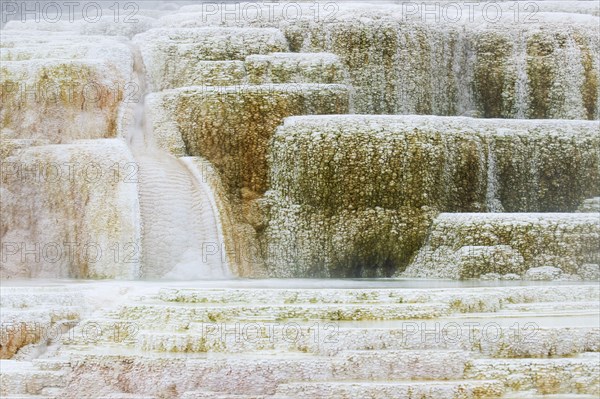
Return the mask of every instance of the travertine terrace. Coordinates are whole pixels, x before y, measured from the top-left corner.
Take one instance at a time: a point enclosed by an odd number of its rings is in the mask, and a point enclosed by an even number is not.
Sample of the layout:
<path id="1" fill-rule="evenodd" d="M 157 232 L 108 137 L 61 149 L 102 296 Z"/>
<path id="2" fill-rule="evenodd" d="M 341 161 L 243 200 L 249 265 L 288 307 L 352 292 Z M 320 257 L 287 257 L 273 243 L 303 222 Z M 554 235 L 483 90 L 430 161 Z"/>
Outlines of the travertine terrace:
<path id="1" fill-rule="evenodd" d="M 227 398 L 587 399 L 600 397 L 600 10 L 595 0 L 530 2 L 434 3 L 394 2 L 77 2 L 68 8 L 59 1 L 2 2 L 0 41 L 0 396 L 8 398 L 172 399 Z"/>

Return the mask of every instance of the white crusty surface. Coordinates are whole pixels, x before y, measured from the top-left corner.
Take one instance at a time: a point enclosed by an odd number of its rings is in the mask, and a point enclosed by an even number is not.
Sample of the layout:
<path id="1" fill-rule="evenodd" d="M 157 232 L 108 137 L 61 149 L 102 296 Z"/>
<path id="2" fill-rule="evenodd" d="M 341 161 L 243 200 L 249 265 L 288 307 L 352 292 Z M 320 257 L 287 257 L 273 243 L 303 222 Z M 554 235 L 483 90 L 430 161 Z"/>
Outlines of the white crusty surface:
<path id="1" fill-rule="evenodd" d="M 191 28 L 153 29 L 134 37 L 133 42 L 140 47 L 146 69 L 150 82 L 151 88 L 155 91 L 176 87 L 193 85 L 193 75 L 203 67 L 197 65 L 197 61 L 217 61 L 238 60 L 243 61 L 249 54 L 263 54 L 288 50 L 287 41 L 280 30 L 269 28 L 230 28 L 211 27 L 207 28 Z"/>
<path id="2" fill-rule="evenodd" d="M 267 248 L 267 265 L 274 276 L 382 276 L 394 274 L 386 266 L 400 271 L 412 261 L 407 271 L 410 276 L 453 278 L 468 278 L 491 272 L 520 274 L 530 267 L 554 264 L 572 274 L 584 263 L 596 263 L 598 219 L 595 213 L 556 213 L 575 211 L 582 201 L 595 193 L 600 180 L 598 165 L 598 121 L 477 119 L 465 117 L 345 115 L 287 117 L 270 144 L 270 185 L 267 197 L 270 208 L 270 219 L 262 237 Z M 489 248 L 488 262 L 497 252 L 506 268 L 463 270 L 450 260 L 461 247 L 514 245 L 516 248 Z M 431 251 L 435 258 L 427 268 L 411 258 L 425 242 L 431 226 L 436 241 Z M 439 212 L 454 212 L 443 215 L 432 225 Z M 554 235 L 556 227 L 565 235 Z"/>
<path id="3" fill-rule="evenodd" d="M 597 394 L 598 309 L 599 287 L 593 284 L 507 283 L 496 286 L 418 288 L 419 281 L 360 282 L 313 280 L 258 280 L 219 282 L 106 282 L 46 285 L 32 282 L 2 284 L 0 304 L 12 322 L 51 323 L 47 316 L 64 317 L 41 302 L 50 300 L 54 309 L 67 309 L 75 327 L 44 344 L 26 345 L 17 354 L 18 360 L 2 360 L 2 394 L 38 394 L 41 388 L 53 386 L 61 397 L 77 398 L 84 394 L 105 397 L 122 394 L 169 397 L 215 397 L 245 394 L 263 398 L 281 397 L 282 392 L 298 398 L 310 392 L 311 397 L 364 397 L 405 397 L 408 392 L 418 392 L 426 398 L 457 398 L 494 397 L 505 391 L 527 392 L 533 389 L 550 394 Z M 386 322 L 372 319 L 392 315 L 385 310 L 394 307 L 447 308 L 443 315 L 434 312 L 411 315 L 398 313 Z M 338 312 L 335 320 L 329 311 L 352 308 L 370 310 L 370 314 Z M 34 346 L 40 352 L 32 360 L 31 356 Z M 204 321 L 199 314 L 212 315 Z M 235 314 L 243 306 L 247 311 Z"/>
<path id="4" fill-rule="evenodd" d="M 31 146 L 11 151 L 3 160 L 2 193 L 2 225 L 4 245 L 15 245 L 3 255 L 1 278 L 135 278 L 138 272 L 140 249 L 140 220 L 137 181 L 135 176 L 136 166 L 133 156 L 123 140 L 117 139 L 78 141 L 72 144 Z M 133 248 L 133 255 L 128 258 L 129 250 Z M 4 146 L 10 141 L 3 141 Z"/>
<path id="5" fill-rule="evenodd" d="M 410 276 L 450 278 L 478 277 L 487 273 L 516 273 L 532 280 L 543 280 L 560 279 L 563 272 L 577 274 L 581 268 L 583 274 L 587 279 L 594 274 L 588 272 L 584 265 L 598 259 L 600 248 L 598 241 L 600 234 L 600 227 L 597 216 L 591 213 L 500 213 L 458 214 L 442 213 L 435 219 L 425 243 L 403 275 Z M 481 253 L 481 248 L 490 251 L 500 245 L 503 246 L 502 253 Z"/>

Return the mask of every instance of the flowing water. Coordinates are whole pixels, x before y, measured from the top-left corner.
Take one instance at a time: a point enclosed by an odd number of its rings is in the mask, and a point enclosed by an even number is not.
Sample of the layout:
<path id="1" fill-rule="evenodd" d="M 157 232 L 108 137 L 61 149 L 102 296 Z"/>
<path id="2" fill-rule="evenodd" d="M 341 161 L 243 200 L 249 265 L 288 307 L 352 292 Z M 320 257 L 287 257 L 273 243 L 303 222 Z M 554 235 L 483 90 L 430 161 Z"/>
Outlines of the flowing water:
<path id="1" fill-rule="evenodd" d="M 144 98 L 147 92 L 144 64 L 139 50 L 132 46 L 135 56 L 134 70 L 140 87 L 141 99 L 136 106 L 134 123 L 127 134 L 127 140 L 138 165 L 139 181 L 139 198 L 142 221 L 142 266 L 140 274 L 142 278 L 158 278 L 163 277 L 175 279 L 212 278 L 227 277 L 229 273 L 223 249 L 217 209 L 209 185 L 202 181 L 202 174 L 194 174 L 192 170 L 193 164 L 179 159 L 163 151 L 155 144 L 151 127 L 146 121 L 145 104 Z"/>

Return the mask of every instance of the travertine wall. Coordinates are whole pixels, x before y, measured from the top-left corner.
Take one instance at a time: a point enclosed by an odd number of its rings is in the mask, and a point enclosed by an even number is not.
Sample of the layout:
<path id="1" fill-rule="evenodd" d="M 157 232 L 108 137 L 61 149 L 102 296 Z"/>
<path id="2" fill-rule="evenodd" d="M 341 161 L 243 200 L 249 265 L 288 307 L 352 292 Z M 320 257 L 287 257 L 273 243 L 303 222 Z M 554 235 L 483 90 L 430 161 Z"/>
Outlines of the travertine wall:
<path id="1" fill-rule="evenodd" d="M 499 3 L 501 18 L 484 16 L 480 7 L 469 13 L 464 8 L 461 15 L 439 11 L 439 4 L 430 4 L 428 8 L 438 7 L 437 16 L 424 16 L 420 8 L 415 14 L 404 4 L 337 4 L 317 14 L 312 4 L 301 4 L 301 12 L 295 18 L 286 18 L 280 13 L 266 16 L 241 15 L 237 18 L 225 18 L 221 8 L 207 10 L 201 6 L 184 7 L 180 12 L 160 18 L 157 24 L 167 27 L 246 26 L 279 28 L 287 40 L 291 51 L 303 53 L 328 52 L 337 55 L 349 73 L 351 84 L 357 90 L 353 99 L 356 113 L 460 115 L 511 118 L 600 119 L 599 103 L 600 91 L 598 65 L 600 42 L 597 5 L 579 2 L 561 3 L 545 2 L 536 5 L 538 9 L 534 15 L 524 10 L 516 17 L 512 5 Z"/>
<path id="2" fill-rule="evenodd" d="M 430 277 L 455 279 L 464 278 L 476 278 L 487 273 L 505 274 L 509 273 L 522 274 L 528 269 L 533 267 L 548 266 L 559 267 L 564 273 L 577 274 L 582 265 L 600 263 L 600 224 L 596 213 L 503 213 L 455 214 L 443 213 L 432 224 L 427 240 L 403 275 L 415 277 Z"/>
<path id="3" fill-rule="evenodd" d="M 357 113 L 392 114 L 478 115 L 483 117 L 595 119 L 600 118 L 598 101 L 600 93 L 598 65 L 600 43 L 597 23 L 570 25 L 558 23 L 538 24 L 465 24 L 408 22 L 390 17 L 361 19 L 357 20 L 309 25 L 309 33 L 300 45 L 301 51 L 327 51 L 337 54 L 350 72 L 351 81 L 356 90 L 355 104 Z"/>
<path id="4" fill-rule="evenodd" d="M 151 116 L 155 135 L 160 146 L 177 154 L 185 153 L 204 157 L 212 163 L 221 174 L 225 185 L 234 196 L 239 196 L 243 189 L 261 194 L 268 188 L 266 155 L 271 137 L 284 118 L 291 115 L 314 114 L 338 114 L 348 112 L 348 88 L 342 85 L 296 84 L 184 88 L 155 93 L 150 100 L 154 106 Z"/>
<path id="5" fill-rule="evenodd" d="M 223 63 L 222 61 L 242 61 L 250 54 L 267 54 L 273 52 L 288 51 L 287 42 L 281 31 L 276 29 L 228 28 L 181 28 L 179 29 L 154 29 L 136 36 L 134 40 L 140 47 L 150 81 L 152 91 L 159 91 L 164 89 L 194 85 L 222 83 L 229 85 L 239 83 L 245 71 L 235 63 Z M 222 77 L 216 80 L 216 76 L 222 75 L 228 71 L 232 75 L 229 82 Z M 210 62 L 221 61 L 221 63 L 216 65 Z M 223 67 L 228 69 L 223 73 Z"/>
<path id="6" fill-rule="evenodd" d="M 465 212 L 498 211 L 525 212 L 539 211 L 554 212 L 574 211 L 584 199 L 594 195 L 600 185 L 599 141 L 596 122 L 573 121 L 495 120 L 406 116 L 348 116 L 312 117 L 290 117 L 275 135 L 270 153 L 271 187 L 267 195 L 270 206 L 269 223 L 263 237 L 266 261 L 271 273 L 278 276 L 386 276 L 404 268 L 421 245 L 431 222 L 438 212 Z"/>
<path id="7" fill-rule="evenodd" d="M 136 166 L 132 154 L 122 140 L 114 139 L 81 141 L 59 146 L 51 145 L 32 145 L 28 142 L 9 140 L 2 141 L 1 220 L 2 244 L 0 278 L 137 278 L 141 253 L 139 211 Z"/>
<path id="8" fill-rule="evenodd" d="M 133 59 L 130 49 L 120 40 L 86 36 L 70 36 L 60 33 L 3 31 L 2 36 L 0 87 L 0 132 L 5 139 L 45 139 L 55 143 L 64 143 L 78 139 L 109 138 L 117 136 L 117 129 L 120 122 L 120 107 L 123 102 L 135 100 L 135 87 L 130 85 Z"/>
<path id="9" fill-rule="evenodd" d="M 289 121 L 272 137 L 284 118 L 295 115 L 348 113 L 458 115 L 499 118 L 599 119 L 599 52 L 598 7 L 592 4 L 543 2 L 535 21 L 514 21 L 510 5 L 500 4 L 504 17 L 494 23 L 484 19 L 427 22 L 421 15 L 407 15 L 401 5 L 343 4 L 316 16 L 313 3 L 301 3 L 301 17 L 223 18 L 223 4 L 208 12 L 199 4 L 174 11 L 143 12 L 136 24 L 113 25 L 105 19 L 96 24 L 9 24 L 2 37 L 2 99 L 0 113 L 3 138 L 34 138 L 62 144 L 83 138 L 126 137 L 133 118 L 132 105 L 120 107 L 136 95 L 126 83 L 137 80 L 132 68 L 138 45 L 151 93 L 146 99 L 148 123 L 159 146 L 177 156 L 202 156 L 213 165 L 223 183 L 223 195 L 231 206 L 232 234 L 251 248 L 256 267 L 238 265 L 244 275 L 261 274 L 265 262 L 272 276 L 389 276 L 406 267 L 422 243 L 429 226 L 439 212 L 540 212 L 575 211 L 583 199 L 598 195 L 599 173 L 597 123 L 554 121 L 447 119 L 400 117 L 307 118 Z M 58 81 L 58 102 L 13 91 L 16 81 L 39 87 Z M 93 102 L 81 94 L 65 99 L 69 85 L 84 86 L 92 82 L 109 94 Z M 120 37 L 102 38 L 94 34 L 134 36 L 132 43 Z"/>
<path id="10" fill-rule="evenodd" d="M 2 30 L 0 55 L 2 73 L 0 80 L 0 133 L 2 137 L 0 160 L 2 169 L 1 224 L 2 253 L 0 278 L 137 278 L 141 254 L 137 175 L 137 165 L 126 143 L 120 139 L 124 108 L 139 100 L 139 88 L 132 85 L 133 54 L 124 39 L 77 35 L 60 32 Z"/>
<path id="11" fill-rule="evenodd" d="M 266 55 L 251 55 L 246 58 L 245 67 L 249 75 L 248 80 L 251 84 L 280 83 L 322 83 L 326 84 L 341 83 L 349 83 L 348 77 L 345 69 L 338 57 L 330 53 L 274 53 Z"/>

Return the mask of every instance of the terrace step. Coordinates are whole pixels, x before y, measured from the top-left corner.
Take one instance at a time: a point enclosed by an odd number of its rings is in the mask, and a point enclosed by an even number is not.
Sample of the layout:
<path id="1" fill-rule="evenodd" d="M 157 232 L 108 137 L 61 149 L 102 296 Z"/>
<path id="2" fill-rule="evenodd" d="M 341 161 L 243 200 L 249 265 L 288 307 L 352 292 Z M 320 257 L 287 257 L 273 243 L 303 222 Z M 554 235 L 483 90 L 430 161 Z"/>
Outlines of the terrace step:
<path id="1" fill-rule="evenodd" d="M 55 285 L 29 286 L 18 286 L 20 285 L 12 286 L 4 286 L 0 287 L 0 294 L 3 299 L 6 294 L 8 296 L 12 294 L 28 294 L 33 296 L 41 294 L 51 293 L 58 294 L 64 294 L 78 292 L 84 292 L 85 288 L 81 287 L 76 287 L 65 284 L 59 284 Z"/>
<path id="2" fill-rule="evenodd" d="M 184 353 L 172 354 L 158 354 L 154 356 L 147 356 L 137 351 L 141 363 L 146 364 L 154 359 L 164 367 L 174 366 L 185 360 L 192 371 L 202 373 L 203 378 L 209 379 L 224 372 L 239 374 L 241 379 L 235 383 L 244 384 L 249 376 L 265 373 L 265 368 L 278 368 L 276 379 L 282 381 L 294 380 L 302 375 L 309 380 L 332 379 L 336 380 L 395 379 L 438 380 L 459 379 L 463 377 L 465 368 L 470 360 L 470 355 L 463 351 L 429 351 L 425 350 L 415 351 L 389 350 L 355 350 L 342 352 L 333 357 L 313 355 L 302 353 L 272 351 L 268 352 L 238 354 L 234 357 L 226 354 L 215 354 L 196 356 Z M 92 349 L 72 353 L 74 362 L 93 360 L 100 362 L 108 362 L 112 357 Z M 136 350 L 125 351 L 120 349 L 119 354 L 125 358 L 135 356 Z"/>
<path id="3" fill-rule="evenodd" d="M 141 395 L 122 393 L 112 393 L 114 394 L 110 394 L 104 395 L 97 399 L 158 399 L 157 397 L 150 395 Z"/>
<path id="4" fill-rule="evenodd" d="M 597 314 L 600 310 L 600 301 L 580 301 L 572 302 L 547 302 L 533 303 L 511 304 L 505 305 L 503 310 L 509 311 L 530 312 L 535 312 L 540 315 L 548 313 L 552 313 L 555 314 L 561 312 L 572 314 L 579 313 L 579 312 L 586 313 L 593 312 Z"/>
<path id="5" fill-rule="evenodd" d="M 270 395 L 255 395 L 233 394 L 228 394 L 223 392 L 205 391 L 189 391 L 184 393 L 181 397 L 181 399 L 265 399 L 273 396 Z"/>
<path id="6" fill-rule="evenodd" d="M 5 399 L 57 399 L 61 396 L 53 395 L 45 395 L 47 394 L 41 395 L 17 394 L 9 394 L 7 395 L 3 395 L 2 398 Z"/>
<path id="7" fill-rule="evenodd" d="M 567 394 L 574 393 L 596 395 L 600 395 L 600 353 L 585 353 L 572 358 L 524 359 L 475 359 L 466 370 L 466 378 L 497 379 L 505 381 L 507 387 L 517 390 L 536 390 L 540 393 L 549 394 Z"/>
<path id="8" fill-rule="evenodd" d="M 502 399 L 596 399 L 599 397 L 595 395 L 579 394 L 553 394 L 547 395 L 537 394 L 534 391 L 530 392 L 508 393 Z"/>
<path id="9" fill-rule="evenodd" d="M 260 54 L 247 56 L 245 62 L 245 68 L 248 73 L 248 79 L 251 84 L 286 83 L 322 83 L 326 84 L 337 83 L 345 83 L 349 81 L 347 71 L 337 55 L 330 53 L 284 53 L 281 52 L 264 55 Z"/>
<path id="10" fill-rule="evenodd" d="M 154 29 L 136 36 L 133 41 L 140 47 L 148 73 L 153 91 L 158 91 L 172 88 L 189 86 L 203 83 L 198 81 L 198 76 L 206 75 L 206 64 L 198 64 L 198 61 L 242 61 L 250 54 L 263 54 L 288 50 L 287 41 L 281 31 L 271 28 L 261 28 L 241 29 L 221 27 L 216 28 L 192 28 L 188 29 L 170 28 Z"/>
<path id="11" fill-rule="evenodd" d="M 71 367 L 70 361 L 67 359 L 53 358 L 47 359 L 49 358 L 40 358 L 34 359 L 32 361 L 33 366 L 42 371 L 60 371 Z"/>
<path id="12" fill-rule="evenodd" d="M 73 306 L 80 305 L 84 297 L 83 293 L 80 291 L 62 292 L 58 291 L 26 292 L 6 292 L 2 291 L 0 302 L 0 307 L 5 308 L 15 308 L 22 309 L 40 306 Z"/>
<path id="13" fill-rule="evenodd" d="M 536 286 L 477 287 L 471 288 L 464 288 L 459 291 L 444 289 L 408 289 L 404 290 L 379 288 L 373 289 L 232 289 L 181 289 L 169 288 L 161 289 L 155 299 L 164 302 L 217 304 L 254 303 L 276 304 L 281 303 L 289 304 L 308 303 L 315 304 L 374 303 L 408 303 L 447 302 L 458 308 L 465 307 L 489 306 L 501 303 L 562 302 L 594 301 L 600 298 L 598 289 L 592 285 L 580 285 L 546 286 Z M 146 300 L 150 300 L 154 297 L 140 298 Z"/>
<path id="14" fill-rule="evenodd" d="M 427 331 L 437 331 L 435 326 L 426 326 L 416 323 L 407 324 L 401 327 L 382 328 L 362 326 L 351 328 L 341 327 L 331 324 L 306 326 L 268 325 L 259 326 L 261 331 L 249 324 L 239 326 L 231 325 L 225 326 L 211 323 L 185 332 L 169 332 L 141 330 L 132 340 L 135 347 L 143 351 L 198 353 L 205 352 L 236 353 L 241 352 L 256 352 L 265 350 L 298 351 L 323 355 L 332 355 L 345 350 L 375 350 L 379 349 L 402 350 L 468 350 L 494 357 L 522 357 L 567 356 L 588 351 L 600 351 L 600 328 L 543 328 L 533 325 L 515 325 L 502 328 L 497 338 L 496 325 L 488 327 L 483 322 L 477 327 L 473 325 L 462 325 L 460 330 L 452 330 L 453 325 L 440 323 L 438 332 L 433 334 Z M 237 331 L 233 334 L 226 331 Z"/>
<path id="15" fill-rule="evenodd" d="M 3 322 L 8 323 L 29 323 L 33 322 L 44 323 L 52 323 L 64 320 L 75 320 L 79 318 L 81 312 L 81 308 L 77 306 L 64 306 L 51 309 L 43 307 L 26 308 L 22 309 L 12 308 L 2 309 Z"/>
<path id="16" fill-rule="evenodd" d="M 174 320 L 186 320 L 190 322 L 216 322 L 234 320 L 268 320 L 272 321 L 285 320 L 325 320 L 332 321 L 373 320 L 392 320 L 434 318 L 449 314 L 451 307 L 442 303 L 417 303 L 411 304 L 320 304 L 251 305 L 200 306 L 155 304 L 157 305 L 138 304 L 124 305 L 119 312 L 119 317 L 131 320 L 142 319 L 146 322 L 168 322 Z"/>
<path id="17" fill-rule="evenodd" d="M 404 399 L 408 398 L 431 399 L 468 399 L 499 398 L 504 392 L 504 388 L 501 382 L 495 381 L 468 381 L 422 382 L 377 382 L 366 381 L 362 382 L 336 382 L 306 383 L 300 382 L 280 385 L 277 390 L 277 394 L 325 399 L 330 398 L 334 399 L 349 398 L 391 398 Z"/>
<path id="18" fill-rule="evenodd" d="M 0 378 L 0 395 L 15 394 L 31 394 L 33 395 L 40 394 L 43 389 L 50 388 L 63 388 L 66 384 L 66 375 L 64 372 L 44 370 L 37 369 L 31 362 L 8 360 L 0 360 L 0 366 L 2 369 L 2 374 Z"/>
<path id="19" fill-rule="evenodd" d="M 59 397 L 63 387 L 45 383 L 40 390 L 35 378 L 59 378 L 75 368 L 78 373 L 97 373 L 98 384 L 117 371 L 126 379 L 138 379 L 142 375 L 149 381 L 179 380 L 179 370 L 186 368 L 186 382 L 177 383 L 177 391 L 186 397 L 247 398 L 361 397 L 472 398 L 501 398 L 504 391 L 596 394 L 593 387 L 599 373 L 600 329 L 592 313 L 598 287 L 574 284 L 547 286 L 476 287 L 459 290 L 437 289 L 360 289 L 308 289 L 303 292 L 297 289 L 162 289 L 124 290 L 122 300 L 117 305 L 94 313 L 63 334 L 56 356 L 6 366 L 18 376 L 18 369 L 26 369 L 28 377 L 9 377 L 18 387 L 9 389 L 11 394 L 33 394 Z M 122 392 L 116 381 L 93 389 Z M 440 310 L 434 318 L 414 317 L 424 311 Z M 153 394 L 157 388 L 147 384 L 135 392 Z M 352 319 L 353 311 L 368 309 L 367 317 Z M 71 395 L 84 395 L 71 383 L 67 388 Z M 147 398 L 143 395 L 118 396 L 114 398 Z M 543 309 L 557 317 L 539 316 Z M 34 300 L 40 303 L 45 293 L 41 292 Z M 241 303 L 237 296 L 246 296 L 247 304 Z M 533 323 L 534 330 L 525 329 L 525 323 Z M 339 320 L 331 322 L 332 314 L 340 315 Z M 35 382 L 24 383 L 33 373 Z M 82 337 L 84 330 L 94 336 Z M 591 311 L 580 316 L 580 309 Z"/>

